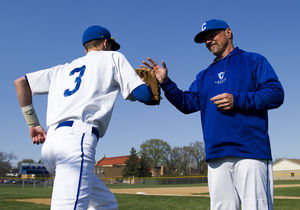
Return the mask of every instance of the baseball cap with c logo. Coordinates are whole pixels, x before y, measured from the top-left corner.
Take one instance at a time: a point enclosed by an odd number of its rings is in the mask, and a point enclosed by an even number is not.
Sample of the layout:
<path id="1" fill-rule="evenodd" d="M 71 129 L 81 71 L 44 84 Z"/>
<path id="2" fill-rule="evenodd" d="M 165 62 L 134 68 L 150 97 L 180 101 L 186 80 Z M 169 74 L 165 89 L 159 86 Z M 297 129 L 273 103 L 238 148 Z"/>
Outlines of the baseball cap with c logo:
<path id="1" fill-rule="evenodd" d="M 229 26 L 225 21 L 216 19 L 211 19 L 202 24 L 201 31 L 195 36 L 194 41 L 197 43 L 203 43 L 204 41 L 204 36 L 205 32 L 212 30 L 222 29 L 226 29 L 230 27 Z"/>

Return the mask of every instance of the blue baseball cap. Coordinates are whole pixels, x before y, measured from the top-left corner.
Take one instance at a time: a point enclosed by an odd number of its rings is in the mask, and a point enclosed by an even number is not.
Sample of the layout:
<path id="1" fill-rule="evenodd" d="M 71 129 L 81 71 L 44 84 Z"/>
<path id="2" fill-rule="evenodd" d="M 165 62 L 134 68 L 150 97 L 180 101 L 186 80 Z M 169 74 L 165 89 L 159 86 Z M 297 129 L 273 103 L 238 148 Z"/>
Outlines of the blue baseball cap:
<path id="1" fill-rule="evenodd" d="M 204 41 L 204 36 L 205 32 L 213 30 L 222 29 L 226 30 L 225 29 L 229 28 L 229 26 L 225 21 L 216 19 L 211 19 L 202 24 L 201 31 L 195 36 L 194 41 L 197 43 L 203 43 Z"/>
<path id="2" fill-rule="evenodd" d="M 84 31 L 82 38 L 82 44 L 84 44 L 89 41 L 97 39 L 101 39 L 99 40 L 105 39 L 109 40 L 112 45 L 112 50 L 114 51 L 118 51 L 116 50 L 120 49 L 120 46 L 114 39 L 111 35 L 109 31 L 105 28 L 100 26 L 95 25 L 88 28 Z"/>

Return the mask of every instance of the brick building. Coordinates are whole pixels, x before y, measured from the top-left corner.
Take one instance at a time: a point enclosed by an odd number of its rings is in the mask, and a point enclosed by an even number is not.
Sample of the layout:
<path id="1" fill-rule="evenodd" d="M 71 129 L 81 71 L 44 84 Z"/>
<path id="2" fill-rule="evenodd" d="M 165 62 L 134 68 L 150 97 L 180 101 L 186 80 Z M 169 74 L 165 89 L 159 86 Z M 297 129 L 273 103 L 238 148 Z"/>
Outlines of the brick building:
<path id="1" fill-rule="evenodd" d="M 122 178 L 122 172 L 125 166 L 125 161 L 129 158 L 129 154 L 128 156 L 109 157 L 104 157 L 96 163 L 95 168 L 95 174 L 100 178 Z"/>

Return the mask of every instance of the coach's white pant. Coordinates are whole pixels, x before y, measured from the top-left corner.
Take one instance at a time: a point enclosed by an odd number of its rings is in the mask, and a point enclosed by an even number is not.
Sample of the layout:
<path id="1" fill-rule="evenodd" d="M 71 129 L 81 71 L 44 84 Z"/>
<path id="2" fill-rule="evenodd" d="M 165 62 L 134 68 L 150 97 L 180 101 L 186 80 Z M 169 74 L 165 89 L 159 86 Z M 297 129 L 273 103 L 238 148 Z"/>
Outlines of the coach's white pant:
<path id="1" fill-rule="evenodd" d="M 95 155 L 95 150 L 97 143 L 97 137 L 91 133 L 91 126 L 80 122 L 75 121 L 72 127 L 60 127 L 55 130 L 56 126 L 49 127 L 46 140 L 42 148 L 42 159 L 45 164 L 47 169 L 50 173 L 55 175 L 51 204 L 51 210 L 62 210 L 111 209 L 118 209 L 118 205 L 114 196 L 111 192 L 94 173 Z"/>
<path id="2" fill-rule="evenodd" d="M 225 158 L 216 159 L 208 161 L 208 182 L 210 197 L 210 203 L 211 210 L 239 210 L 241 205 L 242 210 L 273 210 L 273 178 L 272 165 L 271 161 L 251 159 L 245 159 L 233 157 L 227 157 Z"/>

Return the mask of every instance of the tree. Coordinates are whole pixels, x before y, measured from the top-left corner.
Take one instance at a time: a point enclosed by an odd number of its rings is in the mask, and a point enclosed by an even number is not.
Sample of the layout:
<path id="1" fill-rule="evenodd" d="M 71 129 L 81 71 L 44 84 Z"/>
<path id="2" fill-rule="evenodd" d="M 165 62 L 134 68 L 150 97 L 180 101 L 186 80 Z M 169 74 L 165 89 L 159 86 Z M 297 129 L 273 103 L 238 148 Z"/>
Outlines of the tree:
<path id="1" fill-rule="evenodd" d="M 129 158 L 125 161 L 125 166 L 122 172 L 123 177 L 127 177 L 125 178 L 132 177 L 138 177 L 139 173 L 139 158 L 138 158 L 136 150 L 132 147 L 131 149 Z"/>
<path id="2" fill-rule="evenodd" d="M 16 159 L 16 156 L 12 153 L 8 153 L 0 152 L 0 175 L 1 177 L 6 176 L 6 174 L 10 172 L 11 170 L 12 172 L 12 166 L 11 161 Z"/>
<path id="3" fill-rule="evenodd" d="M 145 156 L 142 156 L 140 160 L 139 167 L 139 175 L 137 176 L 142 177 L 151 177 L 152 175 L 152 173 L 150 171 L 151 166 L 149 160 L 150 159 Z"/>
<path id="4" fill-rule="evenodd" d="M 180 156 L 180 148 L 178 147 L 174 147 L 173 150 L 172 148 L 168 154 L 168 157 L 166 163 L 166 175 L 179 175 L 180 171 L 179 172 Z"/>
<path id="5" fill-rule="evenodd" d="M 166 142 L 162 140 L 156 139 L 152 139 L 148 140 L 141 145 L 140 146 L 140 153 L 144 158 L 144 156 L 149 158 L 150 166 L 153 168 L 164 165 L 168 157 L 168 154 L 171 149 L 170 145 Z"/>
<path id="6" fill-rule="evenodd" d="M 191 151 L 191 154 L 193 158 L 196 163 L 198 171 L 199 174 L 203 173 L 206 165 L 205 158 L 205 153 L 204 142 L 197 141 L 190 144 Z"/>
<path id="7" fill-rule="evenodd" d="M 181 148 L 180 148 L 179 152 L 180 156 L 180 165 L 181 173 L 184 175 L 188 175 L 190 172 L 191 164 L 192 160 L 191 149 L 189 146 L 185 146 Z"/>

